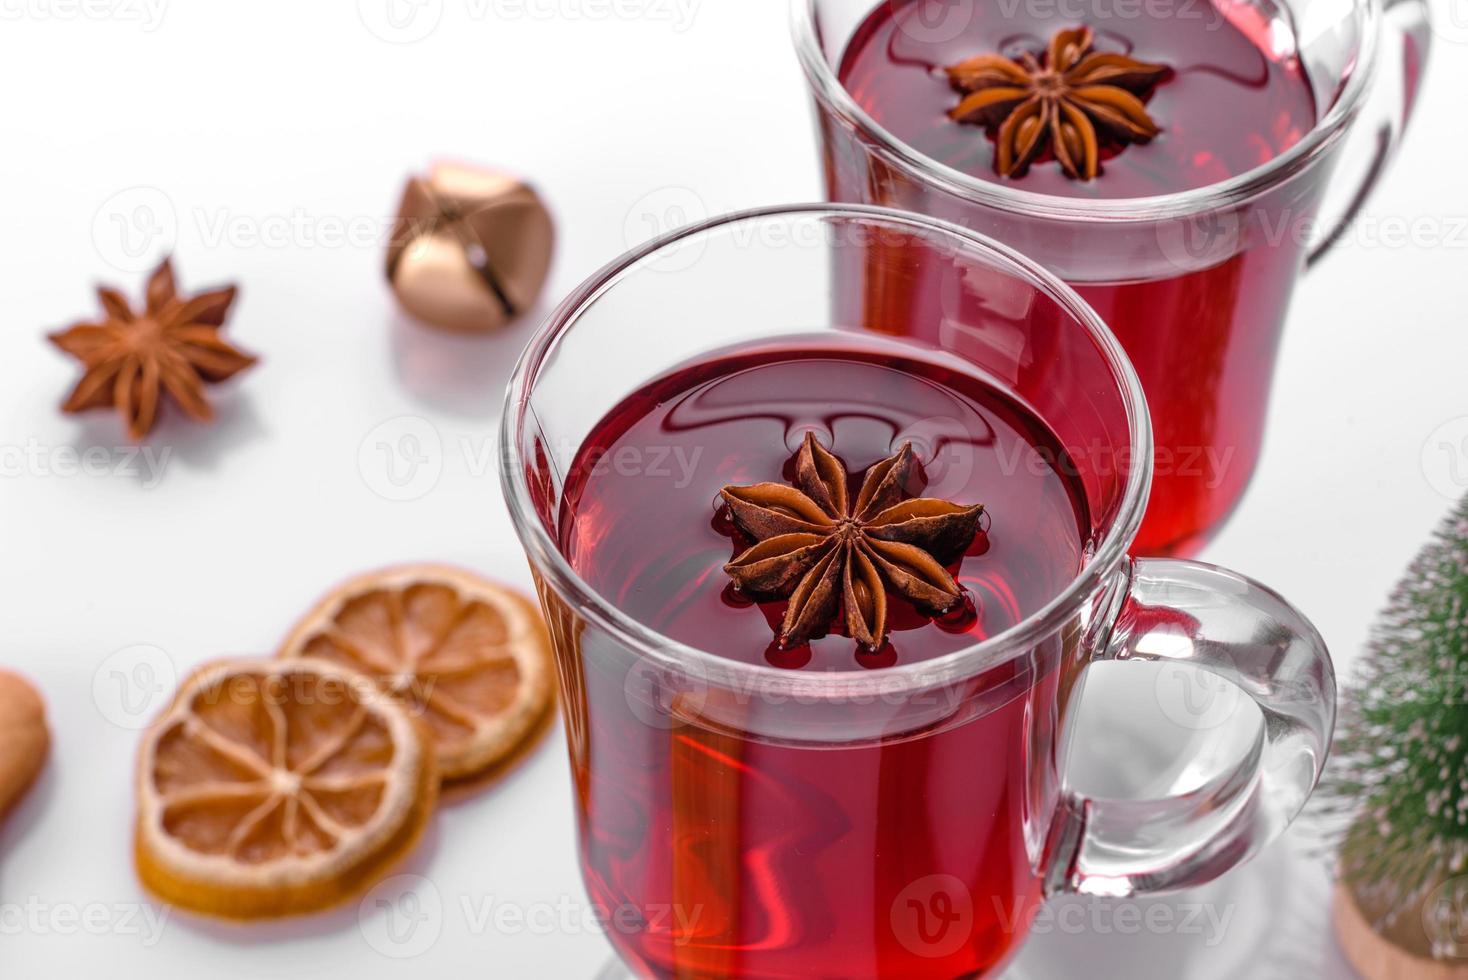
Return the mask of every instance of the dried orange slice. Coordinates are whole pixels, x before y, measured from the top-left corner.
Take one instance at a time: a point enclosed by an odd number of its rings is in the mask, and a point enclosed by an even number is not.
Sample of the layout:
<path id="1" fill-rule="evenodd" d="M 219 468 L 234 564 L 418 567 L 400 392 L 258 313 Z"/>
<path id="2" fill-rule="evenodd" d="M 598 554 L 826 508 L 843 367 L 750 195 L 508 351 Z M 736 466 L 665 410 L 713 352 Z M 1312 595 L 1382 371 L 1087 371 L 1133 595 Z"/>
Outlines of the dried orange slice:
<path id="1" fill-rule="evenodd" d="M 303 659 L 287 663 L 276 660 L 232 660 L 206 665 L 184 682 L 173 702 L 144 735 L 139 757 L 136 859 L 141 880 L 157 895 L 185 909 L 231 918 L 251 919 L 318 911 L 365 890 L 417 842 L 436 804 L 438 779 L 427 736 L 399 703 L 383 694 L 369 677 L 327 662 Z"/>
<path id="2" fill-rule="evenodd" d="M 553 701 L 553 671 L 549 637 L 537 607 L 520 594 L 460 569 L 437 565 L 412 565 L 369 573 L 342 584 L 318 604 L 295 628 L 281 648 L 281 657 L 306 656 L 344 664 L 368 674 L 426 724 L 434 742 L 439 770 L 444 780 L 467 780 L 484 774 L 518 754 L 518 750 L 543 728 Z"/>

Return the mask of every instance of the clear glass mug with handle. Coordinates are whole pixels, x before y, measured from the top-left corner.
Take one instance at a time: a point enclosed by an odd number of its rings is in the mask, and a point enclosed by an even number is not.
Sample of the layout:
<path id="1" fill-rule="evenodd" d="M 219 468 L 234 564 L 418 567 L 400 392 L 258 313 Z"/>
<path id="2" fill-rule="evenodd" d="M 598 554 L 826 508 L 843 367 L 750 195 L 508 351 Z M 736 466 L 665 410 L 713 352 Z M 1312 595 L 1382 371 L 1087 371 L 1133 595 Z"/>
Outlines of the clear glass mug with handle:
<path id="1" fill-rule="evenodd" d="M 1326 756 L 1336 710 L 1333 670 L 1319 633 L 1281 597 L 1241 575 L 1192 561 L 1128 557 L 1147 500 L 1152 456 L 1145 396 L 1120 346 L 1093 310 L 1047 270 L 1001 245 L 932 218 L 868 207 L 815 205 L 740 213 L 676 232 L 614 261 L 569 295 L 530 343 L 511 381 L 501 441 L 501 477 L 513 520 L 530 560 L 555 646 L 570 751 L 584 880 L 617 952 L 638 975 L 655 977 L 896 976 L 915 978 L 995 975 L 1018 949 L 1043 901 L 1058 894 L 1131 895 L 1200 885 L 1247 859 L 1291 822 L 1311 793 Z M 567 465 L 602 416 L 649 380 L 713 350 L 811 335 L 892 345 L 892 351 L 961 365 L 1029 405 L 1070 452 L 1088 513 L 1084 558 L 1054 598 L 1013 627 L 941 658 L 886 667 L 813 672 L 728 660 L 649 628 L 595 590 L 565 545 L 577 506 L 566 494 Z M 1221 677 L 1264 715 L 1246 751 L 1179 797 L 1144 801 L 1086 798 L 1064 784 L 1067 737 L 1088 666 L 1100 662 L 1163 662 Z M 876 333 L 863 322 L 861 296 L 895 276 L 932 293 L 929 309 L 944 323 L 895 323 Z M 653 564 L 661 542 L 646 541 Z"/>
<path id="2" fill-rule="evenodd" d="M 909 25 L 903 36 L 907 57 L 955 43 L 976 16 L 1015 16 L 1003 0 L 792 0 L 796 47 L 815 102 L 827 193 L 831 200 L 888 206 L 939 217 L 1003 241 L 1043 264 L 1077 290 L 1116 333 L 1134 363 L 1152 407 L 1157 457 L 1149 512 L 1134 546 L 1139 554 L 1193 555 L 1219 527 L 1240 500 L 1258 461 L 1279 337 L 1293 289 L 1303 271 L 1344 234 L 1395 151 L 1416 97 L 1431 38 L 1423 0 L 1213 0 L 1217 10 L 1270 24 L 1278 56 L 1299 55 L 1318 107 L 1318 122 L 1301 140 L 1263 165 L 1210 186 L 1145 198 L 1103 199 L 1061 197 L 1024 190 L 1024 182 L 977 178 L 915 151 L 882 126 L 841 83 L 841 64 L 852 39 L 875 11 L 889 7 Z M 1057 28 L 1088 21 L 1125 32 L 1125 17 L 1197 15 L 1200 3 L 1125 4 L 1112 0 L 1036 1 L 1053 14 Z M 868 315 L 880 320 L 923 299 L 888 287 Z"/>

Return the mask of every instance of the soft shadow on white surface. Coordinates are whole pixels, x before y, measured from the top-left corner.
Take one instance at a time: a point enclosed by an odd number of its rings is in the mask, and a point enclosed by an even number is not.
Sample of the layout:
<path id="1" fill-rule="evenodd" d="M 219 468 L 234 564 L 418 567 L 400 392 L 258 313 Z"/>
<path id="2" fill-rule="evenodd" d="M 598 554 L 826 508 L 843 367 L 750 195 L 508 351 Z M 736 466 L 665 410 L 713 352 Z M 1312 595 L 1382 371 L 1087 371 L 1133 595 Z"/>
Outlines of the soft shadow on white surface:
<path id="1" fill-rule="evenodd" d="M 613 957 L 596 973 L 592 980 L 636 980 L 621 961 Z"/>
<path id="2" fill-rule="evenodd" d="M 248 374 L 244 381 L 210 389 L 205 393 L 215 414 L 211 423 L 200 423 L 191 419 L 167 401 L 162 406 L 157 424 L 142 443 L 163 470 L 177 463 L 194 470 L 207 471 L 216 469 L 222 461 L 241 447 L 266 435 L 265 427 L 251 395 L 243 386 L 248 384 Z M 131 446 L 124 425 L 116 412 L 99 409 L 77 417 L 79 432 L 72 445 L 80 457 L 90 449 L 101 448 L 114 458 L 121 448 Z M 128 466 L 115 468 L 119 474 L 131 475 L 146 483 L 160 477 L 149 460 L 139 460 Z"/>
<path id="3" fill-rule="evenodd" d="M 7 816 L 0 818 L 0 870 L 3 870 L 3 857 L 10 849 L 18 846 L 37 827 L 56 793 L 55 783 L 58 778 L 48 758 L 48 763 L 26 795 Z M 9 901 L 4 884 L 3 874 L 0 874 L 0 902 Z"/>
<path id="4" fill-rule="evenodd" d="M 448 412 L 468 419 L 496 418 L 502 407 L 508 380 L 521 352 L 548 311 L 542 302 L 502 330 L 484 335 L 452 333 L 435 329 L 399 312 L 390 321 L 390 341 L 393 365 L 404 390 L 425 408 Z"/>
<path id="5" fill-rule="evenodd" d="M 1334 953 L 1329 940 L 1329 890 L 1326 872 L 1319 862 L 1284 841 L 1261 854 L 1254 862 L 1207 886 L 1178 894 L 1130 900 L 1069 897 L 1053 900 L 1039 918 L 1026 946 L 1003 980 L 1049 980 L 1076 975 L 1098 980 L 1299 980 L 1352 977 L 1342 963 L 1331 969 Z"/>
<path id="6" fill-rule="evenodd" d="M 293 940 L 309 940 L 327 933 L 356 931 L 360 926 L 361 910 L 359 901 L 349 901 L 336 908 L 316 915 L 263 922 L 234 923 L 191 915 L 174 909 L 170 922 L 171 926 L 199 934 L 217 943 L 248 946 L 263 942 L 287 942 Z M 420 843 L 404 862 L 393 869 L 393 875 L 426 875 L 443 841 L 440 820 L 431 819 Z"/>

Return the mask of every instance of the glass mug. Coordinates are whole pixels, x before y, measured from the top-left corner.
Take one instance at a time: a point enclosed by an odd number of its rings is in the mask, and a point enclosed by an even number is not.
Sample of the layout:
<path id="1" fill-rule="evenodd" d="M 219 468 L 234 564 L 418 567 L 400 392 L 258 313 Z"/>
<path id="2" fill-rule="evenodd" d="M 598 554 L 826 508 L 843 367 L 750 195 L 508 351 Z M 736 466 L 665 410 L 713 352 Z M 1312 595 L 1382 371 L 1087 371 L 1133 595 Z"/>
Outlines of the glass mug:
<path id="1" fill-rule="evenodd" d="M 933 218 L 869 207 L 813 205 L 739 213 L 676 232 L 619 258 L 571 293 L 530 343 L 511 380 L 501 440 L 501 476 L 512 518 L 529 556 L 555 647 L 571 761 L 583 878 L 618 953 L 638 975 L 663 978 L 993 976 L 1014 954 L 1046 897 L 1064 893 L 1122 896 L 1200 885 L 1244 861 L 1287 826 L 1309 797 L 1325 759 L 1334 721 L 1334 676 L 1327 651 L 1315 628 L 1276 594 L 1233 572 L 1185 560 L 1128 558 L 1147 499 L 1152 456 L 1144 393 L 1120 346 L 1093 310 L 1054 276 L 1004 246 Z M 720 658 L 634 621 L 591 588 L 562 552 L 570 505 L 562 496 L 567 463 L 601 416 L 647 380 L 710 351 L 791 336 L 867 337 L 856 303 L 867 278 L 920 274 L 952 348 L 872 334 L 907 351 L 952 354 L 1032 408 L 1069 449 L 1090 515 L 1083 565 L 1049 603 L 1008 630 L 941 658 L 878 670 L 790 671 Z M 1101 661 L 1165 661 L 1221 677 L 1258 703 L 1264 718 L 1247 751 L 1199 787 L 1176 798 L 1145 801 L 1085 798 L 1065 787 L 1066 740 L 1087 665 Z M 922 261 L 881 268 L 894 254 Z M 911 323 L 914 337 L 929 336 L 931 323 Z"/>
<path id="2" fill-rule="evenodd" d="M 1396 147 L 1415 98 L 1430 39 L 1423 0 L 1299 0 L 1222 0 L 1222 4 L 1280 16 L 1294 30 L 1274 33 L 1275 44 L 1295 41 L 1323 114 L 1305 138 L 1266 164 L 1209 187 L 1145 198 L 1096 200 L 1045 195 L 963 173 L 907 147 L 868 114 L 837 78 L 844 52 L 863 21 L 884 3 L 900 8 L 922 4 L 910 17 L 912 45 L 939 44 L 958 38 L 982 3 L 986 17 L 1004 10 L 1003 0 L 793 0 L 795 42 L 815 100 L 829 199 L 895 207 L 946 219 L 998 239 L 1037 260 L 1070 284 L 1106 321 L 1127 350 L 1151 404 L 1157 455 L 1150 508 L 1134 546 L 1138 554 L 1192 554 L 1235 508 L 1258 462 L 1279 336 L 1293 288 L 1304 268 L 1323 254 L 1354 218 Z M 1321 200 L 1351 128 L 1374 139 L 1374 150 L 1338 224 L 1319 236 Z M 881 287 L 870 314 L 877 322 L 924 298 Z M 1113 0 L 1097 1 L 1097 17 L 1115 16 Z M 1385 71 L 1401 84 L 1372 84 Z"/>

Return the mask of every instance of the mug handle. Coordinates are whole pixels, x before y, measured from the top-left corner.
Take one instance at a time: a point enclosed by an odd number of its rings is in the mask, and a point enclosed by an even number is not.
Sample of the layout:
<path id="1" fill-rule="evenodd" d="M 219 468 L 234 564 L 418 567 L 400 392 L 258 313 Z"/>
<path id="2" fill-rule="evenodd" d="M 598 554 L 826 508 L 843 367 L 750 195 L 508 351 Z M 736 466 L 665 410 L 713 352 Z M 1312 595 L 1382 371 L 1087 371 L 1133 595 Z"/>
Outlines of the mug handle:
<path id="1" fill-rule="evenodd" d="M 1166 559 L 1132 559 L 1110 597 L 1111 614 L 1102 616 L 1093 659 L 1178 662 L 1218 675 L 1254 700 L 1264 717 L 1259 736 L 1239 764 L 1188 793 L 1167 799 L 1137 801 L 1067 796 L 1051 893 L 1123 896 L 1187 888 L 1206 883 L 1250 858 L 1288 826 L 1309 798 L 1325 764 L 1335 720 L 1336 687 L 1333 667 L 1324 641 L 1311 623 L 1276 593 L 1236 573 L 1200 562 Z"/>
<path id="2" fill-rule="evenodd" d="M 1361 211 L 1400 147 L 1402 138 L 1416 105 L 1431 48 L 1431 31 L 1427 0 L 1385 0 L 1382 9 L 1382 31 L 1379 70 L 1395 68 L 1402 80 L 1401 99 L 1378 99 L 1364 108 L 1361 123 L 1374 132 L 1372 156 L 1364 174 L 1341 215 L 1326 234 L 1311 249 L 1305 261 L 1307 270 L 1321 260 L 1344 235 Z"/>

